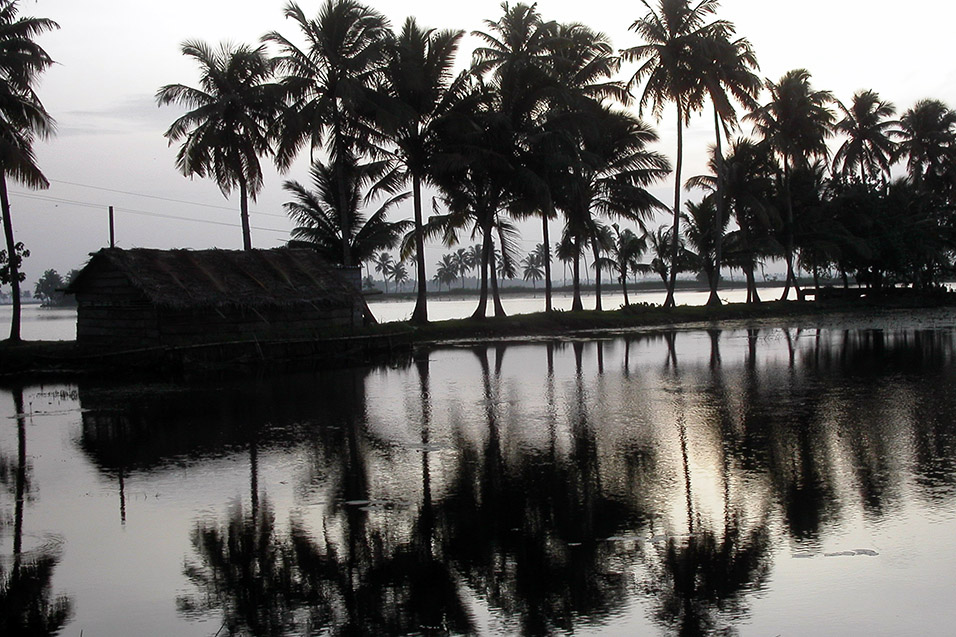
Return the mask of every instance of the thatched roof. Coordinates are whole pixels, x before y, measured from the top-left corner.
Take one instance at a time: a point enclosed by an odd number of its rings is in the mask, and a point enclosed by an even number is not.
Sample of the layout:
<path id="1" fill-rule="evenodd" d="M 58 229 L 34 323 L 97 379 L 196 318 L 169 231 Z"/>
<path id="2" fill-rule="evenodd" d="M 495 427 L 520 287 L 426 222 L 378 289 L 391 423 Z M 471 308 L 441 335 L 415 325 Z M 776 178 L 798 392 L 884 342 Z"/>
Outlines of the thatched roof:
<path id="1" fill-rule="evenodd" d="M 360 297 L 360 292 L 312 250 L 281 248 L 266 250 L 235 251 L 231 250 L 174 250 L 105 248 L 91 255 L 91 259 L 66 290 L 67 293 L 82 293 L 96 272 L 115 270 L 121 273 L 155 305 L 176 308 L 237 306 L 242 307 L 286 307 L 303 304 L 322 305 L 350 305 Z"/>

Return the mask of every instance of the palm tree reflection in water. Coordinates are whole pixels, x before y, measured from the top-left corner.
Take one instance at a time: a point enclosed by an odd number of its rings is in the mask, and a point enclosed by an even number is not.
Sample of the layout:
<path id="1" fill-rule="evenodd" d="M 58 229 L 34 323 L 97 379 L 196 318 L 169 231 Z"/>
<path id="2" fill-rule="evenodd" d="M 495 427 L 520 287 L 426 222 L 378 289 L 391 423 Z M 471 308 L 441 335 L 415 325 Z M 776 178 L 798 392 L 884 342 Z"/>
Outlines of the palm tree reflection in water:
<path id="1" fill-rule="evenodd" d="M 446 360 L 447 350 L 423 353 L 399 374 L 416 394 L 406 404 L 412 446 L 404 450 L 377 436 L 368 419 L 376 406 L 365 402 L 364 376 L 356 376 L 354 402 L 336 414 L 336 425 L 315 430 L 310 481 L 330 488 L 319 516 L 292 513 L 287 531 L 277 528 L 267 494 L 253 516 L 234 506 L 224 520 L 201 522 L 192 533 L 197 555 L 186 568 L 200 592 L 179 602 L 186 615 L 221 609 L 229 633 L 276 634 L 326 631 L 387 634 L 447 632 L 466 635 L 482 630 L 475 608 L 488 608 L 495 630 L 524 634 L 547 634 L 611 624 L 639 602 L 651 620 L 668 632 L 693 635 L 729 630 L 748 615 L 748 597 L 766 586 L 775 551 L 788 544 L 796 551 L 813 552 L 840 524 L 843 509 L 860 505 L 869 516 L 882 517 L 901 493 L 896 430 L 876 424 L 887 402 L 885 371 L 943 369 L 954 353 L 953 336 L 826 332 L 798 333 L 752 328 L 734 335 L 714 329 L 702 334 L 704 349 L 688 357 L 681 331 L 630 335 L 621 341 L 548 343 L 538 347 L 495 345 L 468 345 L 454 351 L 458 382 L 468 377 L 466 361 L 476 362 L 476 393 L 452 398 L 474 406 L 466 418 L 446 404 Z M 955 492 L 952 476 L 945 478 L 937 454 L 952 458 L 956 438 L 940 419 L 914 425 L 915 471 L 930 493 Z M 404 483 L 421 480 L 414 504 L 375 506 L 384 472 Z M 540 400 L 528 412 L 515 385 L 528 382 L 521 363 L 540 351 L 543 386 Z M 617 391 L 626 392 L 638 410 L 618 416 Z M 663 369 L 630 351 L 660 355 Z M 846 500 L 855 492 L 837 481 L 850 480 L 859 500 Z M 953 398 L 937 397 L 954 413 Z M 902 407 L 921 413 L 913 399 Z M 869 412 L 864 423 L 850 415 Z M 726 348 L 738 336 L 739 350 Z M 629 361 L 622 371 L 617 356 Z"/>
<path id="2" fill-rule="evenodd" d="M 31 472 L 26 453 L 26 414 L 24 410 L 23 387 L 17 386 L 13 390 L 18 446 L 16 465 L 0 454 L 0 484 L 9 490 L 11 486 L 14 503 L 13 555 L 10 563 L 0 557 L 0 635 L 33 635 L 40 636 L 57 634 L 69 620 L 73 611 L 71 598 L 64 596 L 52 597 L 52 583 L 54 571 L 60 559 L 59 544 L 51 542 L 24 552 L 23 543 L 25 506 L 31 490 L 29 476 Z M 0 532 L 5 530 L 5 522 L 0 520 Z"/>

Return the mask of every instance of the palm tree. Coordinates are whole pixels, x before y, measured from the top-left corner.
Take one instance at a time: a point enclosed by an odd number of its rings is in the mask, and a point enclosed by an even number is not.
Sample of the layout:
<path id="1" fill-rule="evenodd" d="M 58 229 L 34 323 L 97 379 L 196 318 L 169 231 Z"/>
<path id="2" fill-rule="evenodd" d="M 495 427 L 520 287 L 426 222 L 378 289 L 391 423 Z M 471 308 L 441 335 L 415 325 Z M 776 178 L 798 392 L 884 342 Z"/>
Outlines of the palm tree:
<path id="1" fill-rule="evenodd" d="M 747 303 L 759 302 L 754 271 L 761 258 L 776 252 L 771 236 L 772 230 L 779 224 L 778 215 L 773 205 L 774 195 L 774 182 L 778 169 L 771 150 L 765 143 L 757 144 L 747 139 L 738 139 L 732 145 L 722 163 L 724 172 L 723 187 L 727 206 L 735 218 L 738 229 L 729 235 L 730 245 L 726 254 L 722 254 L 721 262 L 739 268 L 744 272 L 747 283 Z M 688 187 L 700 187 L 715 197 L 717 186 L 717 160 L 713 157 L 708 165 L 715 174 L 696 176 L 687 180 Z"/>
<path id="2" fill-rule="evenodd" d="M 702 108 L 705 94 L 704 74 L 712 67 L 708 52 L 709 43 L 728 34 L 727 23 L 722 21 L 706 22 L 716 11 L 719 0 L 703 0 L 692 6 L 688 0 L 659 0 L 658 11 L 651 7 L 647 0 L 641 0 L 649 12 L 644 17 L 634 22 L 629 28 L 644 39 L 644 44 L 624 50 L 621 55 L 627 60 L 642 63 L 627 84 L 631 90 L 646 79 L 639 103 L 639 115 L 649 104 L 659 120 L 662 116 L 664 105 L 674 101 L 677 117 L 677 154 L 675 174 L 671 259 L 676 262 L 680 246 L 680 213 L 683 130 L 692 114 Z M 672 270 L 669 281 L 665 307 L 674 306 L 674 289 L 676 285 L 676 270 Z"/>
<path id="3" fill-rule="evenodd" d="M 830 92 L 813 90 L 810 84 L 810 73 L 804 69 L 796 69 L 785 74 L 777 84 L 767 79 L 767 87 L 771 94 L 771 101 L 744 117 L 754 124 L 755 129 L 780 157 L 783 169 L 783 192 L 786 215 L 784 232 L 785 238 L 784 252 L 787 265 L 787 277 L 782 298 L 786 300 L 791 284 L 799 292 L 793 266 L 794 240 L 793 200 L 790 188 L 790 180 L 794 167 L 806 167 L 813 158 L 828 156 L 826 140 L 832 133 L 834 116 L 827 106 L 833 99 Z"/>
<path id="4" fill-rule="evenodd" d="M 440 292 L 440 286 L 443 282 L 450 290 L 450 286 L 458 277 L 458 271 L 452 254 L 445 254 L 437 265 L 436 273 L 434 278 L 438 283 Z"/>
<path id="5" fill-rule="evenodd" d="M 407 269 L 405 263 L 401 261 L 395 263 L 391 273 L 392 279 L 396 286 L 396 291 L 401 291 L 403 284 L 409 280 Z"/>
<path id="6" fill-rule="evenodd" d="M 843 134 L 847 138 L 834 155 L 833 160 L 833 172 L 840 175 L 845 179 L 858 167 L 861 184 L 865 184 L 870 180 L 879 177 L 882 183 L 886 182 L 897 153 L 896 144 L 892 139 L 898 135 L 899 122 L 891 119 L 896 113 L 895 107 L 892 103 L 881 100 L 876 92 L 869 90 L 855 92 L 849 109 L 841 101 L 836 102 L 837 107 L 844 117 L 835 124 L 835 132 Z"/>
<path id="7" fill-rule="evenodd" d="M 464 289 L 464 277 L 474 266 L 474 252 L 467 248 L 460 248 L 452 255 L 455 261 L 456 269 L 461 280 L 462 289 Z"/>
<path id="8" fill-rule="evenodd" d="M 537 254 L 530 252 L 521 262 L 523 269 L 523 279 L 526 281 L 531 280 L 533 284 L 533 288 L 536 288 L 536 282 L 544 278 L 544 274 L 541 261 Z"/>
<path id="9" fill-rule="evenodd" d="M 400 168 L 402 180 L 411 180 L 414 206 L 415 254 L 418 277 L 425 280 L 425 267 L 422 198 L 422 185 L 430 181 L 431 163 L 436 152 L 438 123 L 451 114 L 456 103 L 464 98 L 467 85 L 464 74 L 453 80 L 452 71 L 462 31 L 422 29 L 412 17 L 406 20 L 400 33 L 388 41 L 385 74 L 386 107 L 379 111 L 379 126 L 393 145 L 392 158 Z M 420 285 L 411 321 L 418 323 L 427 323 L 427 299 L 425 287 Z"/>
<path id="10" fill-rule="evenodd" d="M 647 250 L 647 239 L 648 235 L 646 231 L 640 236 L 636 235 L 631 229 L 626 228 L 622 230 L 616 222 L 610 226 L 615 234 L 609 250 L 610 256 L 601 258 L 600 266 L 610 270 L 615 270 L 618 274 L 618 280 L 622 287 L 625 307 L 630 305 L 627 287 L 628 273 L 640 271 L 639 260 Z"/>
<path id="11" fill-rule="evenodd" d="M 906 157 L 908 171 L 915 186 L 919 189 L 923 188 L 927 181 L 933 182 L 940 179 L 956 157 L 956 111 L 951 110 L 946 104 L 937 100 L 921 100 L 903 114 L 900 120 L 900 129 L 899 158 Z"/>
<path id="12" fill-rule="evenodd" d="M 726 198 L 724 194 L 725 169 L 724 171 L 721 129 L 729 135 L 730 129 L 736 128 L 737 118 L 733 102 L 737 102 L 752 111 L 758 106 L 756 98 L 762 87 L 762 81 L 755 72 L 759 68 L 754 51 L 748 40 L 741 38 L 734 41 L 729 40 L 735 29 L 731 23 L 727 23 L 724 32 L 715 34 L 705 42 L 705 48 L 708 52 L 709 64 L 705 66 L 703 81 L 713 106 L 715 134 L 716 215 L 713 227 L 719 234 L 714 238 L 713 265 L 709 270 L 714 274 L 709 281 L 710 287 L 709 305 L 721 305 L 718 292 L 722 255 L 723 231 L 726 225 Z"/>
<path id="13" fill-rule="evenodd" d="M 492 91 L 496 110 L 502 115 L 508 135 L 502 141 L 502 152 L 508 155 L 513 168 L 521 173 L 521 178 L 512 180 L 508 187 L 518 194 L 508 200 L 509 213 L 517 217 L 541 215 L 544 243 L 549 243 L 549 220 L 554 217 L 554 207 L 547 178 L 547 170 L 552 164 L 554 150 L 551 137 L 543 131 L 545 104 L 553 94 L 555 80 L 550 68 L 555 58 L 554 45 L 560 39 L 556 35 L 557 24 L 543 20 L 535 5 L 502 2 L 503 16 L 497 21 L 485 20 L 486 30 L 472 33 L 482 42 L 473 52 L 472 72 L 483 79 Z M 545 310 L 551 311 L 550 258 L 545 263 Z"/>
<path id="14" fill-rule="evenodd" d="M 716 259 L 717 237 L 723 236 L 724 231 L 728 221 L 726 217 L 721 218 L 717 213 L 715 196 L 707 196 L 700 203 L 688 202 L 686 206 L 686 212 L 681 215 L 684 222 L 684 236 L 686 240 L 693 248 L 696 255 L 696 265 L 706 276 L 709 282 L 719 275 L 719 268 L 720 264 Z"/>
<path id="15" fill-rule="evenodd" d="M 592 124 L 581 137 L 582 161 L 576 164 L 555 193 L 558 206 L 565 214 L 567 221 L 565 234 L 574 244 L 573 276 L 574 296 L 571 309 L 579 311 L 583 307 L 580 294 L 580 259 L 585 243 L 591 243 L 595 259 L 599 258 L 600 244 L 592 240 L 598 235 L 594 215 L 626 219 L 643 224 L 656 209 L 663 208 L 662 204 L 644 188 L 663 177 L 671 170 L 667 159 L 655 152 L 647 150 L 647 146 L 657 139 L 656 133 L 641 121 L 627 114 L 604 107 L 593 106 L 589 114 Z M 597 309 L 601 309 L 600 284 L 600 267 L 596 271 L 597 294 L 596 299 Z"/>
<path id="16" fill-rule="evenodd" d="M 271 154 L 269 128 L 279 110 L 280 100 L 279 86 L 268 81 L 273 77 L 274 65 L 267 57 L 264 45 L 254 48 L 244 45 L 234 46 L 224 43 L 216 51 L 201 41 L 187 41 L 182 44 L 182 53 L 194 59 L 200 66 L 200 89 L 178 84 L 165 85 L 156 93 L 158 105 L 175 104 L 192 109 L 174 121 L 165 134 L 170 144 L 184 139 L 176 158 L 177 169 L 185 176 L 213 177 L 226 198 L 236 186 L 240 195 L 240 213 L 244 250 L 252 250 L 248 205 L 248 198 L 255 199 L 263 183 L 259 156 Z"/>
<path id="17" fill-rule="evenodd" d="M 22 244 L 15 241 L 7 185 L 8 178 L 34 189 L 45 189 L 50 184 L 37 165 L 33 147 L 34 140 L 47 138 L 54 133 L 55 122 L 43 106 L 34 90 L 35 83 L 41 73 L 53 64 L 53 60 L 33 38 L 59 27 L 56 23 L 46 18 L 20 17 L 17 0 L 4 0 L 0 5 L 0 206 L 7 258 L 0 275 L 0 280 L 10 283 L 13 307 L 10 335 L 10 341 L 19 341 L 21 317 L 20 284 L 25 277 L 19 270 L 20 260 L 27 254 Z"/>
<path id="18" fill-rule="evenodd" d="M 284 9 L 285 17 L 294 20 L 308 45 L 304 50 L 277 32 L 267 33 L 262 40 L 279 46 L 280 54 L 276 59 L 277 69 L 283 73 L 282 86 L 285 92 L 287 107 L 276 122 L 277 136 L 276 162 L 280 169 L 288 169 L 306 139 L 312 152 L 324 143 L 330 157 L 355 157 L 378 154 L 381 137 L 364 115 L 371 100 L 371 90 L 381 79 L 389 30 L 388 21 L 383 15 L 354 0 L 325 0 L 315 19 L 309 19 L 295 2 L 289 2 Z M 354 264 L 345 235 L 342 239 L 342 263 L 347 267 Z M 346 200 L 348 184 L 338 184 L 341 199 Z M 339 223 L 342 228 L 352 224 L 343 217 Z M 344 216 L 348 211 L 344 208 L 339 211 Z"/>
<path id="19" fill-rule="evenodd" d="M 532 172 L 540 176 L 542 181 L 537 191 L 538 198 L 522 198 L 532 201 L 542 218 L 546 295 L 546 312 L 552 309 L 551 290 L 549 222 L 555 215 L 554 192 L 561 186 L 569 167 L 582 161 L 579 142 L 582 130 L 592 125 L 588 113 L 598 103 L 617 101 L 625 105 L 630 97 L 623 83 L 610 79 L 620 69 L 620 61 L 606 35 L 592 30 L 581 24 L 553 24 L 553 37 L 548 45 L 549 54 L 542 56 L 547 72 L 547 79 L 543 84 L 546 88 L 546 110 L 534 120 L 530 133 L 526 159 L 532 166 Z"/>
<path id="20" fill-rule="evenodd" d="M 500 239 L 507 239 L 509 235 L 498 232 L 503 228 L 514 228 L 504 214 L 512 197 L 512 186 L 518 176 L 510 149 L 513 141 L 511 129 L 504 115 L 485 101 L 470 115 L 471 123 L 466 126 L 455 124 L 442 127 L 443 148 L 435 164 L 436 170 L 432 177 L 442 194 L 435 199 L 436 210 L 441 203 L 447 210 L 446 214 L 433 214 L 425 229 L 426 236 L 441 236 L 445 244 L 450 247 L 459 243 L 459 232 L 470 227 L 472 237 L 481 236 L 481 256 L 479 260 L 480 291 L 478 305 L 474 314 L 474 318 L 485 318 L 490 284 L 495 316 L 505 315 L 498 293 L 493 254 L 494 236 L 497 231 Z M 476 91 L 484 91 L 479 81 Z M 407 239 L 402 251 L 407 249 Z"/>
<path id="21" fill-rule="evenodd" d="M 395 264 L 392 257 L 392 255 L 387 252 L 383 251 L 374 257 L 373 262 L 375 265 L 375 272 L 382 274 L 385 287 L 385 293 L 388 294 L 388 280 L 393 273 L 395 268 Z"/>
<path id="22" fill-rule="evenodd" d="M 334 157 L 330 164 L 316 162 L 310 169 L 313 191 L 296 181 L 286 181 L 282 187 L 294 196 L 294 200 L 283 205 L 287 213 L 297 225 L 292 231 L 290 245 L 314 249 L 330 263 L 344 266 L 342 246 L 346 245 L 352 263 L 360 264 L 369 259 L 378 251 L 395 247 L 411 222 L 407 221 L 389 222 L 386 217 L 390 209 L 410 196 L 407 192 L 387 197 L 383 203 L 367 217 L 364 210 L 373 187 L 382 171 L 388 169 L 385 162 L 360 163 L 353 157 Z M 344 191 L 345 199 L 340 198 Z M 343 219 L 347 225 L 342 226 Z"/>

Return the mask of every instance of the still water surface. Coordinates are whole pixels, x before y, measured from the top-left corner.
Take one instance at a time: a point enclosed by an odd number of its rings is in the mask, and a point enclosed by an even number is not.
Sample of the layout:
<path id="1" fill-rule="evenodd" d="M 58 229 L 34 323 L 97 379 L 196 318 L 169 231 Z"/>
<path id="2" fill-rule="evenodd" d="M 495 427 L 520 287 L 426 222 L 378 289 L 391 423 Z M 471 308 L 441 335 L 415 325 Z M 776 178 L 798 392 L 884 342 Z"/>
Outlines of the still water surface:
<path id="1" fill-rule="evenodd" d="M 633 332 L 603 339 L 464 345 L 420 352 L 412 361 L 387 367 L 234 381 L 135 384 L 103 381 L 0 387 L 0 635 L 20 621 L 31 621 L 39 634 L 87 635 L 530 634 L 702 634 L 721 631 L 744 635 L 946 635 L 956 622 L 956 321 L 950 311 L 862 319 L 829 318 L 799 331 L 770 323 L 732 325 L 725 329 Z"/>

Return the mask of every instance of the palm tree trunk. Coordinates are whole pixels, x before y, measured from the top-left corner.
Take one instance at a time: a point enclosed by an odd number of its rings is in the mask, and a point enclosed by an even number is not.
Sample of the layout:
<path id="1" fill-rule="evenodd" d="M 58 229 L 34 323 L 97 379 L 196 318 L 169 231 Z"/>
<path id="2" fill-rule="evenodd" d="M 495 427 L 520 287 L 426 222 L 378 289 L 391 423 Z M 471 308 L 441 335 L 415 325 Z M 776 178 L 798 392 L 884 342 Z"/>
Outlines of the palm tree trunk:
<path id="1" fill-rule="evenodd" d="M 551 258 L 549 238 L 549 214 L 545 213 L 543 220 L 543 233 L 544 255 L 543 253 L 545 276 L 545 311 L 549 312 L 553 311 L 552 300 L 551 265 Z M 549 210 L 554 207 L 549 205 Z"/>
<path id="2" fill-rule="evenodd" d="M 489 268 L 491 277 L 490 281 L 495 317 L 502 317 L 506 316 L 503 306 L 500 299 L 498 284 L 498 278 L 497 265 L 494 253 L 494 249 L 492 248 L 490 259 L 491 259 Z"/>
<path id="3" fill-rule="evenodd" d="M 721 306 L 721 301 L 718 295 L 718 289 L 722 257 L 723 225 L 726 203 L 724 197 L 724 161 L 722 153 L 722 142 L 719 116 L 716 105 L 714 105 L 714 113 L 716 140 L 715 149 L 716 187 L 716 221 L 714 231 L 715 254 L 713 274 L 710 283 L 710 295 L 707 302 L 707 306 Z"/>
<path id="4" fill-rule="evenodd" d="M 13 553 L 13 577 L 18 578 L 20 569 L 22 546 L 24 508 L 26 493 L 26 484 L 27 468 L 25 419 L 22 387 L 18 386 L 13 390 L 14 405 L 16 414 L 18 442 L 18 461 L 15 482 L 15 503 Z"/>
<path id="5" fill-rule="evenodd" d="M 627 278 L 626 271 L 622 271 L 619 281 L 622 287 L 624 299 L 624 303 L 625 307 L 630 305 L 628 296 L 627 283 Z"/>
<path id="6" fill-rule="evenodd" d="M 793 253 L 794 249 L 793 226 L 793 212 L 792 197 L 790 189 L 790 169 L 788 157 L 784 155 L 784 184 L 786 204 L 786 215 L 785 258 L 787 266 L 787 273 L 784 291 L 780 300 L 786 300 L 792 283 L 796 293 L 799 299 L 799 291 L 793 266 Z"/>
<path id="7" fill-rule="evenodd" d="M 488 290 L 488 267 L 491 260 L 490 255 L 492 248 L 491 228 L 482 226 L 483 240 L 481 262 L 479 266 L 480 274 L 480 289 L 478 306 L 472 316 L 474 318 L 485 318 L 487 304 Z"/>
<path id="8" fill-rule="evenodd" d="M 601 284 L 601 270 L 600 263 L 599 248 L 595 237 L 592 247 L 594 257 L 595 271 L 595 311 L 603 311 L 602 303 Z"/>
<path id="9" fill-rule="evenodd" d="M 573 292 L 572 311 L 579 311 L 583 310 L 583 305 L 581 297 L 580 282 L 580 249 L 579 240 L 575 237 L 574 252 L 572 263 L 572 282 Z"/>
<path id="10" fill-rule="evenodd" d="M 747 304 L 756 304 L 761 302 L 758 294 L 756 285 L 753 265 L 752 264 L 745 267 L 745 274 L 748 292 L 747 299 Z"/>
<path id="11" fill-rule="evenodd" d="M 424 248 L 421 178 L 417 175 L 413 175 L 412 179 L 413 195 L 416 260 L 417 277 L 419 281 L 426 281 L 426 268 Z M 426 286 L 419 285 L 417 294 L 416 303 L 411 319 L 411 323 L 422 324 L 428 322 L 427 311 L 427 293 Z"/>
<path id="12" fill-rule="evenodd" d="M 251 236 L 251 231 L 249 219 L 248 202 L 248 196 L 247 187 L 244 179 L 239 179 L 240 195 L 240 212 L 243 240 L 243 248 L 246 252 L 252 249 Z"/>
<path id="13" fill-rule="evenodd" d="M 0 211 L 3 223 L 5 241 L 8 257 L 8 266 L 11 289 L 12 307 L 11 326 L 9 340 L 14 343 L 21 340 L 20 330 L 21 322 L 20 278 L 15 241 L 13 232 L 12 221 L 5 175 L 0 175 Z"/>
<path id="14" fill-rule="evenodd" d="M 683 130 L 683 121 L 681 105 L 679 99 L 676 103 L 677 107 L 677 153 L 675 173 L 674 196 L 674 220 L 672 228 L 673 233 L 671 251 L 671 267 L 669 280 L 667 286 L 667 294 L 664 304 L 664 308 L 676 306 L 674 295 L 676 286 L 677 264 L 679 254 L 680 236 L 679 225 L 680 217 L 682 154 Z"/>

